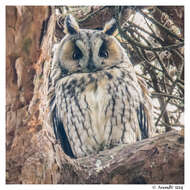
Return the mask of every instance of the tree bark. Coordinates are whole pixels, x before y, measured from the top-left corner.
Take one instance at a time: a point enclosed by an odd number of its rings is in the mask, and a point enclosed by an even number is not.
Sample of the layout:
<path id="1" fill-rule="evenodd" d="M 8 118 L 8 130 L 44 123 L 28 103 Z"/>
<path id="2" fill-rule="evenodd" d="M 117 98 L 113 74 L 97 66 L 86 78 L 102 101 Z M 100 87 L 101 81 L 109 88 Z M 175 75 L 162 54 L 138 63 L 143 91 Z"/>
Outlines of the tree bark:
<path id="1" fill-rule="evenodd" d="M 46 130 L 47 115 L 46 110 L 46 100 L 47 68 L 50 68 L 49 64 L 51 59 L 51 51 L 53 42 L 55 19 L 54 15 L 49 7 L 21 6 L 7 6 L 6 9 L 6 88 L 6 183 L 50 183 L 48 172 L 44 172 L 49 169 L 49 165 L 47 166 L 46 161 L 52 165 L 52 159 L 56 158 L 56 156 L 49 156 L 53 150 L 51 143 L 47 143 Z M 28 165 L 26 164 L 32 160 L 34 161 L 34 165 L 31 164 L 27 174 L 23 173 Z M 28 175 L 30 175 L 30 179 L 27 179 Z M 42 162 L 41 158 L 44 158 L 43 163 Z M 51 180 L 54 180 L 55 174 Z"/>
<path id="2" fill-rule="evenodd" d="M 70 171 L 68 175 L 68 164 L 62 164 L 62 175 L 60 183 L 82 183 L 125 184 L 184 184 L 184 158 L 183 147 L 184 137 L 174 131 L 161 135 L 157 136 L 153 138 L 147 139 L 131 145 L 122 145 L 109 150 L 104 151 L 99 153 L 98 155 L 94 155 L 76 160 L 72 169 Z M 63 174 L 67 172 L 67 176 Z"/>
<path id="3" fill-rule="evenodd" d="M 57 144 L 51 127 L 49 123 L 47 101 L 47 96 L 48 74 L 51 64 L 51 50 L 54 44 L 55 22 L 54 8 L 45 7 L 17 6 L 19 7 L 7 6 L 6 9 L 6 89 L 6 183 L 11 184 L 43 184 L 72 183 L 76 184 L 83 183 L 130 183 L 134 184 L 139 183 L 184 183 L 184 153 L 183 136 L 175 131 L 142 141 L 132 145 L 122 145 L 95 155 L 74 160 L 65 155 L 59 144 Z"/>

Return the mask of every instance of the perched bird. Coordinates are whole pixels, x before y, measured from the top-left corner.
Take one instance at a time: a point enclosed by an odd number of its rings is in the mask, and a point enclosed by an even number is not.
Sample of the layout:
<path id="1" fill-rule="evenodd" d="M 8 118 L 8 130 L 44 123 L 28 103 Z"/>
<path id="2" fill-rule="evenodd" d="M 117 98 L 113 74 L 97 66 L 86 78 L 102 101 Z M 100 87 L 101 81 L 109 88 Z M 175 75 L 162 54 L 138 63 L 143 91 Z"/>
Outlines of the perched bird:
<path id="1" fill-rule="evenodd" d="M 141 79 L 136 76 L 133 66 L 129 60 L 127 55 L 124 49 L 118 41 L 113 35 L 117 27 L 114 19 L 104 25 L 103 30 L 98 30 L 80 29 L 78 24 L 73 16 L 69 15 L 65 18 L 65 36 L 57 46 L 54 54 L 51 71 L 49 77 L 49 104 L 52 126 L 54 130 L 56 138 L 60 140 L 64 152 L 71 157 L 76 158 L 85 156 L 93 153 L 97 153 L 101 150 L 107 149 L 120 144 L 130 144 L 143 139 L 154 135 L 155 128 L 152 121 L 152 107 L 148 92 L 145 84 Z"/>

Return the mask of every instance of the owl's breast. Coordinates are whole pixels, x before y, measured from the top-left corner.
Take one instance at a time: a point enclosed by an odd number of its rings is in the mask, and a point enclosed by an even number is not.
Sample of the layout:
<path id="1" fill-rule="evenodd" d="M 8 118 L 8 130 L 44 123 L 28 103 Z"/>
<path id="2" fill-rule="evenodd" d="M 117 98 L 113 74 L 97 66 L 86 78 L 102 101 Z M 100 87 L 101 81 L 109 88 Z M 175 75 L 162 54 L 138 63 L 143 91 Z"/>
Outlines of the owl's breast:
<path id="1" fill-rule="evenodd" d="M 86 102 L 88 105 L 87 114 L 91 119 L 91 127 L 96 137 L 99 144 L 109 144 L 108 142 L 110 139 L 110 135 L 112 132 L 112 128 L 117 127 L 117 130 L 113 131 L 115 136 L 111 138 L 119 139 L 121 138 L 124 125 L 127 121 L 132 119 L 134 112 L 137 108 L 141 99 L 139 88 L 135 78 L 133 78 L 133 75 L 129 73 L 129 77 L 127 72 L 120 69 L 115 69 L 108 71 L 103 71 L 98 73 L 92 74 L 88 74 L 89 80 L 90 82 L 86 84 L 85 89 L 81 94 L 81 102 Z"/>
<path id="2" fill-rule="evenodd" d="M 108 72 L 104 71 L 96 73 L 84 74 L 76 74 L 71 77 L 63 79 L 57 89 L 61 88 L 63 93 L 58 99 L 60 107 L 60 117 L 65 119 L 63 121 L 67 135 L 70 140 L 73 151 L 79 155 L 83 155 L 88 152 L 92 152 L 100 150 L 103 147 L 113 144 L 117 144 L 121 141 L 128 143 L 136 141 L 135 132 L 135 128 L 137 120 L 136 117 L 136 109 L 141 99 L 138 85 L 133 75 L 128 76 L 127 72 L 120 69 L 113 69 Z M 130 133 L 132 134 L 130 138 L 125 135 Z"/>
<path id="3" fill-rule="evenodd" d="M 109 96 L 106 89 L 107 83 L 106 79 L 98 80 L 97 78 L 95 81 L 87 86 L 86 86 L 85 90 L 81 95 L 81 100 L 84 99 L 85 99 L 89 106 L 88 112 L 92 122 L 91 121 L 91 126 L 93 130 L 97 137 L 97 140 L 99 143 L 100 144 L 104 143 L 105 139 L 104 129 L 103 125 L 104 126 L 106 122 L 106 118 L 104 113 L 105 107 L 108 103 L 109 99 Z"/>

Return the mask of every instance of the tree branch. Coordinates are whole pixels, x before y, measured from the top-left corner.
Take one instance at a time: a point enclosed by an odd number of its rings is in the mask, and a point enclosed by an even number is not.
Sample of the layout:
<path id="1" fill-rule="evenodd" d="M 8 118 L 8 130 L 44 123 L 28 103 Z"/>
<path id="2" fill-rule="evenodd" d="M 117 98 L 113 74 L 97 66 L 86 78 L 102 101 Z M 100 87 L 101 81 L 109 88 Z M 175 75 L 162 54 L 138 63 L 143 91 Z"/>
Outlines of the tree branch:
<path id="1" fill-rule="evenodd" d="M 119 23 L 118 17 L 116 15 L 117 25 L 119 32 L 121 35 L 123 37 L 130 43 L 145 50 L 156 51 L 164 51 L 166 50 L 171 51 L 172 49 L 176 49 L 184 46 L 184 42 L 181 42 L 177 44 L 173 44 L 166 46 L 159 47 L 155 48 L 154 47 L 146 46 L 142 45 L 141 43 L 136 41 L 131 38 L 124 32 L 123 31 L 121 28 L 120 24 Z"/>
<path id="2" fill-rule="evenodd" d="M 156 25 L 168 34 L 178 40 L 182 42 L 184 42 L 184 40 L 180 38 L 174 33 L 165 27 L 159 22 L 157 21 L 153 18 L 144 13 L 140 8 L 136 8 L 137 11 L 146 18 Z"/>
<path id="3" fill-rule="evenodd" d="M 141 141 L 131 145 L 121 145 L 112 149 L 101 152 L 99 154 L 93 155 L 75 160 L 73 164 L 63 164 L 61 172 L 62 176 L 60 183 L 85 183 L 90 184 L 98 183 L 141 184 L 168 184 L 170 183 L 175 184 L 184 183 L 184 176 L 183 172 L 184 166 L 184 155 L 183 151 L 184 147 L 184 137 L 174 130 L 165 134 Z"/>
<path id="4" fill-rule="evenodd" d="M 183 99 L 169 94 L 167 94 L 155 92 L 150 93 L 153 95 L 151 96 L 161 97 L 159 96 L 170 97 L 168 98 L 179 100 L 183 102 L 185 100 Z"/>
<path id="5" fill-rule="evenodd" d="M 80 24 L 84 22 L 90 18 L 97 14 L 101 11 L 108 7 L 109 6 L 104 6 L 102 7 L 97 10 L 93 12 L 88 13 L 90 14 L 84 15 L 86 16 L 78 21 Z"/>

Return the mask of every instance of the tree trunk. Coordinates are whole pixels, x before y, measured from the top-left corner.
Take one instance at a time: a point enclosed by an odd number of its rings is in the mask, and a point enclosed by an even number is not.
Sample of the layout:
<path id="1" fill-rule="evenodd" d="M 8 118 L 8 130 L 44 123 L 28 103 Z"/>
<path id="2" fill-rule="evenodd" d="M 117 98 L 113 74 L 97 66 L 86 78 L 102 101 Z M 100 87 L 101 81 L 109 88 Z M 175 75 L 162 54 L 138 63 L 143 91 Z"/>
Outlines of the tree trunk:
<path id="1" fill-rule="evenodd" d="M 7 6 L 6 9 L 6 89 L 6 183 L 11 184 L 19 183 L 28 184 L 86 183 L 179 183 L 184 183 L 184 155 L 183 136 L 175 131 L 136 143 L 132 145 L 122 145 L 88 157 L 73 160 L 64 154 L 60 145 L 56 143 L 52 128 L 49 124 L 47 101 L 47 96 L 48 74 L 51 62 L 51 50 L 54 42 L 55 24 L 55 19 L 54 8 L 45 7 Z"/>

